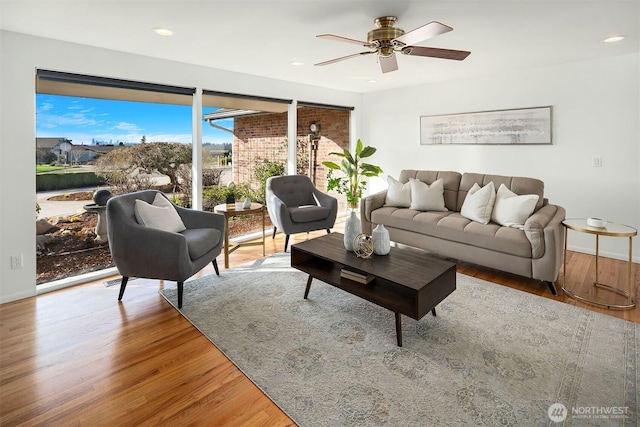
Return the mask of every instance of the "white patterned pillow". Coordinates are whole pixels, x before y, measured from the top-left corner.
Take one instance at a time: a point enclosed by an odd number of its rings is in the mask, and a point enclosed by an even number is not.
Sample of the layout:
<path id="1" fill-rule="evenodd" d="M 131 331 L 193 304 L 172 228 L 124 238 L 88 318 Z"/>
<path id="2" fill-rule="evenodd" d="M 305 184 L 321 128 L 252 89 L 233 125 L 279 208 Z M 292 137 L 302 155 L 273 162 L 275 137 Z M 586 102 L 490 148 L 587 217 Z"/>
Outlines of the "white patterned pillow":
<path id="1" fill-rule="evenodd" d="M 389 186 L 386 195 L 385 206 L 399 207 L 408 208 L 411 203 L 411 189 L 410 182 L 403 184 L 397 180 L 390 176 L 388 176 L 387 181 Z"/>
<path id="2" fill-rule="evenodd" d="M 444 200 L 444 192 L 443 179 L 439 179 L 435 181 L 430 185 L 423 182 L 417 179 L 410 179 L 411 195 L 411 199 L 410 208 L 413 209 L 423 211 L 447 211 Z"/>
<path id="3" fill-rule="evenodd" d="M 519 228 L 523 229 L 526 221 L 532 214 L 540 196 L 534 194 L 526 195 L 518 195 L 510 190 L 502 183 L 497 192 L 495 204 L 491 216 L 491 220 L 496 223 L 503 226 Z"/>
<path id="4" fill-rule="evenodd" d="M 488 224 L 491 219 L 491 215 L 496 198 L 495 187 L 492 181 L 490 183 L 481 188 L 476 182 L 471 188 L 466 196 L 461 209 L 461 215 L 470 220 L 479 222 L 483 224 Z"/>
<path id="5" fill-rule="evenodd" d="M 151 204 L 139 199 L 135 201 L 134 211 L 137 222 L 147 227 L 172 232 L 180 232 L 186 229 L 185 225 L 171 202 L 158 193 L 155 197 L 153 203 Z"/>

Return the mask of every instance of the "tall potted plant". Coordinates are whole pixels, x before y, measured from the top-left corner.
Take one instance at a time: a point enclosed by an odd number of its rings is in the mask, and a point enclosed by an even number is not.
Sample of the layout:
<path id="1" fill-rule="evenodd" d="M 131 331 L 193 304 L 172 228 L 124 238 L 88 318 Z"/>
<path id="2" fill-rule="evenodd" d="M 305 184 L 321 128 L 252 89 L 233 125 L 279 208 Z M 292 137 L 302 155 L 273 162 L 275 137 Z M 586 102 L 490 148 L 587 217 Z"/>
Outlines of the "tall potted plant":
<path id="1" fill-rule="evenodd" d="M 351 212 L 347 219 L 345 226 L 344 244 L 347 250 L 353 251 L 353 238 L 361 233 L 361 225 L 359 220 L 356 215 L 356 211 L 358 203 L 362 197 L 363 190 L 367 187 L 365 177 L 375 177 L 384 171 L 378 166 L 363 162 L 362 159 L 372 156 L 377 150 L 369 146 L 365 147 L 360 139 L 358 139 L 353 155 L 346 148 L 341 152 L 333 152 L 329 155 L 336 155 L 343 158 L 339 166 L 336 162 L 326 161 L 321 163 L 329 169 L 327 176 L 328 183 L 327 190 L 335 190 L 340 194 L 346 195 L 348 207 Z M 341 177 L 334 176 L 333 172 L 338 170 L 342 171 L 345 176 Z"/>

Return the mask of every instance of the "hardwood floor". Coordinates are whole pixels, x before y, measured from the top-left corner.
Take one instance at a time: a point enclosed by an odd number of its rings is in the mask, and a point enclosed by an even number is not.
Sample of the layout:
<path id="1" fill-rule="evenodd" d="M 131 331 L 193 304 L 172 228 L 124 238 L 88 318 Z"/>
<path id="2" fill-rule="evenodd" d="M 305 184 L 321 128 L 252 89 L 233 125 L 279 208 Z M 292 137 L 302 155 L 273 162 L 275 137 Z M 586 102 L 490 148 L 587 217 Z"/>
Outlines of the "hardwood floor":
<path id="1" fill-rule="evenodd" d="M 122 302 L 116 302 L 119 286 L 105 287 L 102 280 L 6 304 L 0 305 L 0 425 L 213 425 L 284 426 L 295 424 L 201 334 L 157 293 L 165 285 L 162 281 L 138 279 L 130 282 Z M 640 323 L 640 307 L 629 310 L 612 310 L 590 306 L 569 298 L 560 291 L 562 275 L 557 284 L 560 295 L 553 297 L 543 283 L 459 262 L 458 272 L 559 301 Z M 571 252 L 568 257 L 568 274 L 574 290 L 589 293 L 595 265 L 594 256 Z M 626 262 L 600 258 L 600 280 L 605 283 L 626 283 Z M 229 257 L 231 268 L 262 256 L 261 247 L 240 248 Z M 274 241 L 268 235 L 266 253 L 270 254 L 282 251 L 285 238 L 279 233 Z M 291 244 L 325 233 L 321 232 L 291 236 Z M 640 280 L 640 264 L 634 264 L 634 290 Z M 214 274 L 212 267 L 208 267 L 197 275 Z M 218 265 L 223 266 L 223 256 L 219 256 Z"/>

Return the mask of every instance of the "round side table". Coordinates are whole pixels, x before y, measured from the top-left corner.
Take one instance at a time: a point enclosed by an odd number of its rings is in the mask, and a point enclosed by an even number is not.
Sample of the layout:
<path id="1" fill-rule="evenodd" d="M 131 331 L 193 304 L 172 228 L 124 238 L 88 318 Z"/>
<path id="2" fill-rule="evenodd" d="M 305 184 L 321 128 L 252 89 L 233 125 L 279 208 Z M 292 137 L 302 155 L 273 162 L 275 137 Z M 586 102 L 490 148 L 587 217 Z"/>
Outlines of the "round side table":
<path id="1" fill-rule="evenodd" d="M 565 228 L 564 263 L 563 292 L 569 296 L 583 302 L 611 309 L 630 309 L 636 306 L 636 300 L 634 293 L 632 282 L 632 238 L 637 235 L 637 230 L 629 226 L 610 222 L 604 227 L 595 227 L 588 225 L 586 219 L 566 219 L 562 223 Z M 596 242 L 595 261 L 596 261 L 594 286 L 627 297 L 627 304 L 620 305 L 605 303 L 581 296 L 566 288 L 567 280 L 566 269 L 568 230 L 596 235 Z M 600 283 L 598 277 L 599 241 L 600 236 L 621 237 L 628 237 L 628 272 L 627 289 L 626 291 L 610 285 Z"/>
<path id="2" fill-rule="evenodd" d="M 265 256 L 265 215 L 266 207 L 259 203 L 251 203 L 250 208 L 243 208 L 241 203 L 231 205 L 221 204 L 214 207 L 214 212 L 223 214 L 225 218 L 224 254 L 225 268 L 229 268 L 229 254 L 242 246 L 248 246 L 261 245 L 263 249 L 263 256 Z M 229 238 L 229 231 L 228 226 L 230 218 L 238 216 L 244 216 L 247 215 L 262 215 L 262 242 L 232 242 Z"/>

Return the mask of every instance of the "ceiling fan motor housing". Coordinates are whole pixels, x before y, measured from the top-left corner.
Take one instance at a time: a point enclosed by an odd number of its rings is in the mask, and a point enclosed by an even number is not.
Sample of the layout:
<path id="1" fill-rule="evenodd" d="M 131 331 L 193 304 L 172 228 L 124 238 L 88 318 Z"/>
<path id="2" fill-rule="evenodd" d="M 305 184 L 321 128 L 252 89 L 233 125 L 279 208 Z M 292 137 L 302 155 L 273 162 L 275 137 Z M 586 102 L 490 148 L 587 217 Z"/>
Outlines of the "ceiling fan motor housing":
<path id="1" fill-rule="evenodd" d="M 387 16 L 378 18 L 374 21 L 377 28 L 368 32 L 368 42 L 379 46 L 379 55 L 385 57 L 391 56 L 394 51 L 394 47 L 392 40 L 405 34 L 405 30 L 398 28 L 392 26 L 397 22 L 397 18 L 392 16 Z"/>

